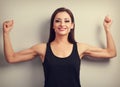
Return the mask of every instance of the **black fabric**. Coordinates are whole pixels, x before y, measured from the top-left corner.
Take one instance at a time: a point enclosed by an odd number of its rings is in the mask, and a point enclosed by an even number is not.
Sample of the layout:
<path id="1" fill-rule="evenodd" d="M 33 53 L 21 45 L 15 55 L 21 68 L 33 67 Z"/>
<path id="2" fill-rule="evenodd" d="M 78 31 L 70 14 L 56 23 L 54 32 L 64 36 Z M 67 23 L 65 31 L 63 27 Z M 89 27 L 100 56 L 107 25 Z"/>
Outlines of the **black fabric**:
<path id="1" fill-rule="evenodd" d="M 65 58 L 60 58 L 54 55 L 54 54 L 51 49 L 50 44 L 51 43 L 47 43 L 46 53 L 44 62 L 43 63 L 44 72 L 45 76 L 45 83 L 44 87 L 81 87 L 79 78 L 79 74 L 81 61 L 79 57 L 77 49 L 77 45 L 76 43 L 74 44 L 73 45 L 72 53 L 67 57 Z"/>

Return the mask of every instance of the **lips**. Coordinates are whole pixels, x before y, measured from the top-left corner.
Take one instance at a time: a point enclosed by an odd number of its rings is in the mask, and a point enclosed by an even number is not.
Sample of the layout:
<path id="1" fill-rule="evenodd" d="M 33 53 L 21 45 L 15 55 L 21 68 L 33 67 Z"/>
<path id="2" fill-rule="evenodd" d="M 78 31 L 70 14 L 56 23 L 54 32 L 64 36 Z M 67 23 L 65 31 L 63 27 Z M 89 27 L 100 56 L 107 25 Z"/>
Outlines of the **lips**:
<path id="1" fill-rule="evenodd" d="M 61 31 L 67 30 L 66 29 L 66 28 L 57 28 Z"/>

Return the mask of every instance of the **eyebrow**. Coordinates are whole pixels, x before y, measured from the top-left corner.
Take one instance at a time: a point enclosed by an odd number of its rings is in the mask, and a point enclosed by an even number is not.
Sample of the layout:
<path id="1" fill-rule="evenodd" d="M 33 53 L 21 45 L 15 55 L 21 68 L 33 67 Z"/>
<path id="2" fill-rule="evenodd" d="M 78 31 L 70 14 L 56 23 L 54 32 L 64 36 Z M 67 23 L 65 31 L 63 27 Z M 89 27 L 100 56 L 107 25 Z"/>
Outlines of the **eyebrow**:
<path id="1" fill-rule="evenodd" d="M 63 18 L 66 20 L 70 20 L 70 18 Z M 61 18 L 60 18 L 56 18 L 54 19 L 61 20 Z"/>

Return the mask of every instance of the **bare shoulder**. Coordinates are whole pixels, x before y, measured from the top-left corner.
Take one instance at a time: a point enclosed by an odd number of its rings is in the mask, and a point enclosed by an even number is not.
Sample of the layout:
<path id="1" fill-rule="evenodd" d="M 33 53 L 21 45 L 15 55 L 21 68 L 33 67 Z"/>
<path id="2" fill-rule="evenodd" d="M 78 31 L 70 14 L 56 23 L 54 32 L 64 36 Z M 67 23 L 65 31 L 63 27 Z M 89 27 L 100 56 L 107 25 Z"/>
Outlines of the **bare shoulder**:
<path id="1" fill-rule="evenodd" d="M 46 51 L 46 43 L 41 43 L 37 44 L 33 46 L 32 47 L 33 50 L 36 51 L 39 56 L 44 56 Z"/>

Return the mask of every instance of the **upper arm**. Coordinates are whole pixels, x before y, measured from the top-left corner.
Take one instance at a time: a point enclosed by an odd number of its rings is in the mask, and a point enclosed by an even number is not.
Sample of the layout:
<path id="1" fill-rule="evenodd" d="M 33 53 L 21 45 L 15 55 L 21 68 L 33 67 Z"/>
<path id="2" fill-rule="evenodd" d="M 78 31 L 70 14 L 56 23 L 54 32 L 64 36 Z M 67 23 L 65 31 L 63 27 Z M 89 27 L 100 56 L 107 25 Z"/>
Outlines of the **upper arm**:
<path id="1" fill-rule="evenodd" d="M 112 51 L 107 49 L 108 48 L 93 47 L 95 46 L 86 45 L 86 49 L 84 53 L 84 55 L 86 55 L 96 58 L 110 58 L 114 57 L 114 55 Z"/>
<path id="2" fill-rule="evenodd" d="M 114 54 L 112 54 L 112 51 L 108 50 L 109 49 L 97 47 L 86 44 L 80 44 L 79 49 L 82 49 L 81 55 L 84 56 L 90 56 L 96 58 L 110 58 L 114 57 Z"/>
<path id="3" fill-rule="evenodd" d="M 18 52 L 16 52 L 11 56 L 8 58 L 7 59 L 7 60 L 9 63 L 13 63 L 25 61 L 33 59 L 37 54 L 33 48 L 32 47 Z"/>
<path id="4" fill-rule="evenodd" d="M 16 52 L 11 56 L 8 58 L 7 59 L 9 63 L 13 63 L 26 61 L 31 60 L 34 58 L 36 58 L 34 57 L 38 55 L 41 56 L 45 53 L 43 52 L 44 48 L 43 50 L 43 44 L 38 44 L 36 45 L 35 45 L 27 49 L 17 52 Z"/>

